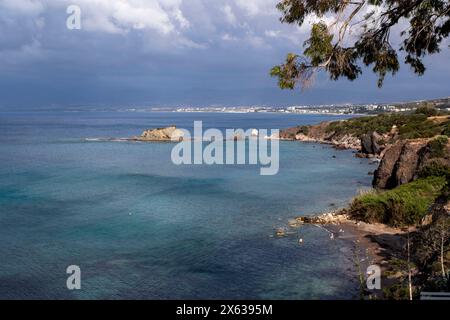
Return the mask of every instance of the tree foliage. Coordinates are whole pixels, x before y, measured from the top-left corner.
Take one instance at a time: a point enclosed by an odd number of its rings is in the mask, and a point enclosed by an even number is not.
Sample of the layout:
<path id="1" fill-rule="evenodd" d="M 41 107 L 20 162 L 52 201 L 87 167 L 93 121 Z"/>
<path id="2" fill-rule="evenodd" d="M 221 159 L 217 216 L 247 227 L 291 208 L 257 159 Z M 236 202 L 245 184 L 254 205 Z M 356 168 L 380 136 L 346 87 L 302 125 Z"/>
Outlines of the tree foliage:
<path id="1" fill-rule="evenodd" d="M 270 75 L 278 78 L 280 87 L 284 89 L 294 89 L 296 84 L 305 87 L 310 85 L 317 71 L 324 70 L 328 73 L 331 79 L 336 80 L 343 77 L 354 81 L 362 72 L 362 65 L 371 66 L 374 73 L 378 74 L 378 86 L 382 87 L 384 78 L 388 73 L 395 74 L 400 66 L 398 50 L 404 51 L 405 63 L 410 65 L 416 74 L 422 75 L 426 69 L 422 59 L 427 55 L 438 53 L 441 48 L 443 40 L 448 37 L 450 30 L 450 5 L 449 0 L 281 0 L 276 7 L 282 12 L 281 22 L 291 24 L 303 25 L 307 18 L 314 17 L 321 19 L 331 16 L 336 17 L 333 23 L 327 25 L 323 20 L 312 25 L 310 38 L 304 43 L 305 50 L 302 55 L 290 53 L 287 57 L 286 62 L 273 68 Z M 391 34 L 394 28 L 400 25 L 406 28 L 400 32 L 401 48 L 395 49 L 392 43 Z"/>

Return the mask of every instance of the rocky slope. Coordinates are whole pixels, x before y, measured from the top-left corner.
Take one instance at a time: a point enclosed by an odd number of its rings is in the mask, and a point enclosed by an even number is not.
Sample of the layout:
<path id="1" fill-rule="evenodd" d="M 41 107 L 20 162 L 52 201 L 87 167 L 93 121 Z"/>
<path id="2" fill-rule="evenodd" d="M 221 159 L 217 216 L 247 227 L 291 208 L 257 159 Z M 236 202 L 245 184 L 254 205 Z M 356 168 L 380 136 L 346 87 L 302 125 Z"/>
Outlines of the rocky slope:
<path id="1" fill-rule="evenodd" d="M 385 137 L 375 132 L 365 135 L 361 138 L 358 137 L 351 134 L 345 134 L 334 132 L 331 126 L 332 122 L 323 122 L 317 125 L 297 127 L 287 129 L 280 132 L 280 139 L 285 140 L 323 143 L 332 145 L 339 149 L 351 149 L 359 151 L 361 155 L 371 155 L 378 156 L 384 148 L 382 142 Z"/>
<path id="2" fill-rule="evenodd" d="M 448 143 L 442 146 L 443 150 L 440 152 L 436 152 L 433 147 L 433 141 L 436 139 L 415 139 L 413 140 L 400 140 L 387 148 L 385 152 L 379 167 L 375 172 L 374 176 L 373 187 L 380 189 L 392 189 L 396 187 L 410 182 L 418 178 L 419 173 L 426 167 L 433 164 L 438 164 L 442 166 L 450 166 L 450 160 L 448 156 L 450 153 L 450 147 Z"/>
<path id="3" fill-rule="evenodd" d="M 381 159 L 379 168 L 375 171 L 373 183 L 374 187 L 380 189 L 391 189 L 410 182 L 418 178 L 419 173 L 427 166 L 433 163 L 437 163 L 441 165 L 450 165 L 450 148 L 447 140 L 438 152 L 435 150 L 437 138 L 421 139 L 403 139 L 399 137 L 397 127 L 393 126 L 390 131 L 384 134 L 379 134 L 375 131 L 364 134 L 359 137 L 351 134 L 333 131 L 334 126 L 332 122 L 324 122 L 317 125 L 290 128 L 280 132 L 280 138 L 284 140 L 314 142 L 330 144 L 339 149 L 353 149 L 359 151 L 356 156 L 361 157 L 373 157 Z"/>
<path id="4" fill-rule="evenodd" d="M 329 226 L 336 224 L 341 228 L 348 222 L 350 226 L 357 226 L 357 232 L 365 233 L 364 238 L 376 244 L 377 259 L 376 264 L 382 266 L 383 274 L 391 274 L 383 279 L 384 289 L 381 299 L 402 299 L 409 298 L 408 287 L 408 271 L 405 267 L 411 260 L 412 290 L 415 295 L 421 291 L 446 291 L 450 290 L 450 217 L 450 121 L 449 115 L 428 117 L 415 114 L 409 115 L 388 115 L 343 122 L 323 123 L 313 126 L 291 128 L 281 132 L 280 138 L 287 140 L 308 141 L 331 144 L 339 148 L 347 148 L 359 150 L 358 156 L 373 156 L 380 159 L 380 165 L 374 174 L 373 187 L 380 190 L 360 194 L 347 209 L 312 217 L 300 217 L 288 223 L 292 228 L 306 223 Z M 405 227 L 405 229 L 392 229 L 389 233 L 386 225 L 393 227 Z M 406 242 L 412 250 L 406 251 Z"/>

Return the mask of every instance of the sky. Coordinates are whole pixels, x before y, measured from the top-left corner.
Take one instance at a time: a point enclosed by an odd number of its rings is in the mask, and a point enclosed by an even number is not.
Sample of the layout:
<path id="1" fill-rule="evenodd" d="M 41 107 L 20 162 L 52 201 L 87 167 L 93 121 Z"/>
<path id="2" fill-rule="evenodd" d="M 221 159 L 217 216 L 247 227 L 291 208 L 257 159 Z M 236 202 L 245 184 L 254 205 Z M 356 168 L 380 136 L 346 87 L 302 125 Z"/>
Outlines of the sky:
<path id="1" fill-rule="evenodd" d="M 307 90 L 283 91 L 277 87 L 276 79 L 269 77 L 270 67 L 283 62 L 288 52 L 301 53 L 304 40 L 308 37 L 310 21 L 301 27 L 279 23 L 280 14 L 275 7 L 278 0 L 37 0 L 0 0 L 0 106 L 8 108 L 88 105 L 111 106 L 216 106 L 269 105 L 275 106 L 344 103 L 394 102 L 450 96 L 450 51 L 446 43 L 442 52 L 425 60 L 428 70 L 424 76 L 418 77 L 404 64 L 396 77 L 388 77 L 382 90 L 377 88 L 375 76 L 368 70 L 356 81 L 330 81 L 326 74 L 320 75 L 312 88 Z M 78 5 L 81 10 L 81 30 L 67 29 L 67 6 Z"/>

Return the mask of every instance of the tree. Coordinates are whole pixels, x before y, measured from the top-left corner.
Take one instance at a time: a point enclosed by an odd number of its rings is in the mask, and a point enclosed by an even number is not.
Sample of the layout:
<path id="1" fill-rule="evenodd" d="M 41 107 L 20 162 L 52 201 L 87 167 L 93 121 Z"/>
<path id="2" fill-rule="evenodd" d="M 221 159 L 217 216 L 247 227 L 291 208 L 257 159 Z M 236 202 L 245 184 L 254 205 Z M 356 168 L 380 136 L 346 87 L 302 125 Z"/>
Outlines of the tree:
<path id="1" fill-rule="evenodd" d="M 424 103 L 416 109 L 415 113 L 418 114 L 423 114 L 427 116 L 428 117 L 438 116 L 439 114 L 439 109 L 438 111 L 435 107 L 431 106 L 427 103 Z"/>
<path id="2" fill-rule="evenodd" d="M 408 284 L 409 300 L 413 300 L 412 281 L 411 259 L 411 245 L 410 232 L 410 228 L 408 228 L 407 231 L 407 256 L 408 276 Z"/>
<path id="3" fill-rule="evenodd" d="M 422 59 L 427 55 L 440 52 L 443 41 L 450 34 L 450 5 L 449 0 L 281 0 L 276 7 L 282 12 L 281 22 L 291 24 L 303 25 L 307 19 L 317 17 L 322 20 L 313 24 L 310 37 L 304 44 L 305 49 L 303 55 L 289 53 L 285 62 L 272 68 L 271 75 L 278 78 L 279 86 L 283 89 L 294 89 L 297 83 L 303 88 L 311 85 L 317 72 L 323 70 L 327 72 L 332 80 L 336 80 L 343 77 L 354 81 L 362 72 L 362 65 L 372 66 L 373 70 L 378 76 L 378 84 L 380 88 L 387 73 L 395 74 L 400 68 L 398 50 L 405 51 L 405 63 L 410 65 L 416 74 L 423 75 L 426 69 Z M 391 34 L 395 27 L 401 27 L 405 24 L 406 28 L 399 33 L 401 44 L 396 50 L 392 44 Z M 326 24 L 323 19 L 331 15 L 335 17 L 331 24 Z"/>
<path id="4" fill-rule="evenodd" d="M 423 236 L 421 240 L 422 252 L 426 252 L 426 263 L 431 264 L 437 260 L 439 261 L 440 271 L 443 279 L 447 280 L 448 276 L 445 267 L 445 256 L 447 249 L 448 242 L 450 241 L 450 218 L 446 212 L 444 212 L 437 216 L 432 226 L 424 232 Z"/>
<path id="5" fill-rule="evenodd" d="M 444 280 L 447 280 L 448 276 L 446 271 L 444 262 L 445 260 L 444 253 L 445 255 L 445 245 L 449 238 L 449 230 L 450 226 L 448 223 L 448 221 L 444 221 L 438 225 L 438 230 L 440 246 L 440 263 L 442 275 Z"/>

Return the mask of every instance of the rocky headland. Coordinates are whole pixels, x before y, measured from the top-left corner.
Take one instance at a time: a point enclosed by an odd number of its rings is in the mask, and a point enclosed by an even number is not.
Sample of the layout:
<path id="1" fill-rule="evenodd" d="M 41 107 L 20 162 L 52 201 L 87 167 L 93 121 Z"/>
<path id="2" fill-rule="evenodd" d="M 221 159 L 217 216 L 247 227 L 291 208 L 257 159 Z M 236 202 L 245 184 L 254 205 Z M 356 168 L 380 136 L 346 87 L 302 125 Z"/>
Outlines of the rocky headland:
<path id="1" fill-rule="evenodd" d="M 189 133 L 187 134 L 182 130 L 173 125 L 168 127 L 163 128 L 159 128 L 146 130 L 139 136 L 123 139 L 115 139 L 113 140 L 128 141 L 153 142 L 179 142 L 185 140 L 195 140 L 200 139 L 203 141 L 213 141 L 214 138 L 208 137 L 191 137 Z M 227 137 L 222 137 L 223 141 L 237 141 L 244 140 L 252 138 L 257 138 L 260 132 L 256 129 L 252 129 L 249 135 L 239 132 L 235 132 L 234 135 Z M 278 136 L 268 136 L 264 139 L 278 139 Z"/>
<path id="2" fill-rule="evenodd" d="M 431 110 L 420 110 L 412 114 L 385 114 L 374 117 L 366 117 L 334 122 L 325 122 L 317 125 L 296 127 L 283 130 L 280 134 L 280 139 L 287 140 L 330 144 L 339 149 L 356 149 L 356 156 L 378 159 L 379 165 L 373 176 L 373 190 L 363 192 L 355 197 L 347 208 L 319 215 L 298 217 L 288 222 L 289 228 L 298 228 L 304 225 L 315 225 L 329 231 L 331 238 L 354 239 L 355 243 L 362 244 L 371 253 L 375 264 L 381 265 L 383 272 L 383 282 L 388 284 L 382 293 L 377 293 L 376 298 L 404 299 L 409 297 L 408 287 L 414 288 L 412 294 L 417 298 L 421 290 L 450 290 L 450 201 L 450 145 L 448 137 L 450 133 L 450 116 L 439 114 L 428 114 Z M 412 267 L 407 272 L 408 259 Z M 277 236 L 284 236 L 283 232 L 277 231 Z M 412 282 L 410 287 L 409 278 Z"/>
<path id="3" fill-rule="evenodd" d="M 329 144 L 334 146 L 339 149 L 353 149 L 361 152 L 361 140 L 357 137 L 350 134 L 339 135 L 332 131 L 330 126 L 333 122 L 324 122 L 317 125 L 296 127 L 286 129 L 280 132 L 280 139 L 283 140 L 297 141 L 321 143 L 325 144 Z"/>
<path id="4" fill-rule="evenodd" d="M 377 159 L 380 164 L 374 175 L 373 186 L 378 189 L 391 189 L 416 180 L 423 169 L 431 165 L 450 166 L 450 144 L 445 137 L 439 134 L 425 138 L 407 138 L 401 136 L 399 127 L 395 124 L 391 125 L 387 131 L 384 126 L 381 133 L 370 129 L 366 132 L 361 133 L 350 129 L 345 130 L 349 121 L 354 120 L 345 120 L 336 122 L 324 122 L 317 125 L 295 127 L 280 131 L 280 139 L 284 140 L 328 144 L 333 146 L 337 149 L 351 149 L 356 151 L 356 157 Z M 450 116 L 447 120 L 450 124 Z"/>

